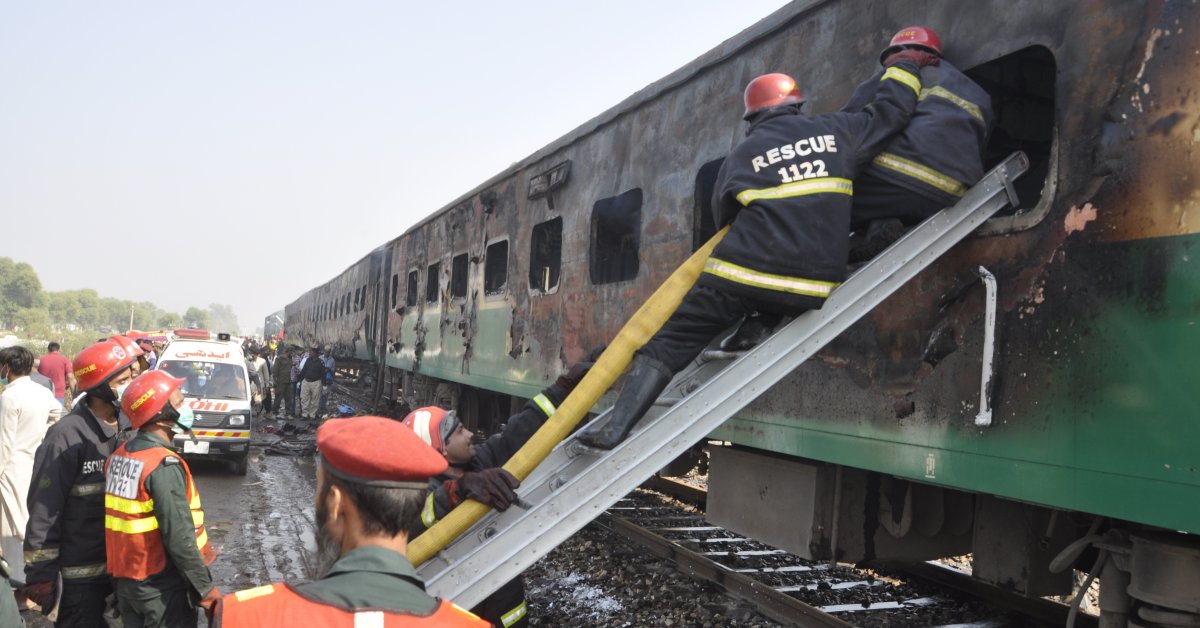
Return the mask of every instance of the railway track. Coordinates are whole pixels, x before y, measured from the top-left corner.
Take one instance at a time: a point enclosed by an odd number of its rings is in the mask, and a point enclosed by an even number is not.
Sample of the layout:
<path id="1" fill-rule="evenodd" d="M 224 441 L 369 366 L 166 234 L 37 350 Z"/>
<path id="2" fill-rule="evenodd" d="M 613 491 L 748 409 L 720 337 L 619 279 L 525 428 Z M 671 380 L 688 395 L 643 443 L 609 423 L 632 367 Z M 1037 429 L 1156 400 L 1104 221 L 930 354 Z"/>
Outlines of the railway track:
<path id="1" fill-rule="evenodd" d="M 726 594 L 752 605 L 758 613 L 782 625 L 821 626 L 929 626 L 961 624 L 976 626 L 1065 626 L 1068 607 L 1041 599 L 1029 600 L 974 582 L 969 576 L 933 565 L 889 565 L 880 571 L 809 561 L 706 523 L 702 508 L 707 493 L 701 488 L 664 478 L 655 478 L 607 511 L 596 523 L 654 556 L 670 562 L 678 571 L 723 589 Z M 1096 626 L 1095 617 L 1079 617 L 1075 626 Z"/>

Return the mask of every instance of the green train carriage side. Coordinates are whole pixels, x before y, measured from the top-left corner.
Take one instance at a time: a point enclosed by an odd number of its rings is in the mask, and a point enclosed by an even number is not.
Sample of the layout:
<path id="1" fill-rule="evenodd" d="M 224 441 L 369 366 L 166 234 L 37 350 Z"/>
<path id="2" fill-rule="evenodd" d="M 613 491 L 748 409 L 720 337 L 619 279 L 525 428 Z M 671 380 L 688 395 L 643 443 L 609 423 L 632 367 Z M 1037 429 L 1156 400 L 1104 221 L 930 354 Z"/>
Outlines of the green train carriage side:
<path id="1" fill-rule="evenodd" d="M 380 365 L 382 394 L 465 407 L 483 429 L 492 428 L 566 366 L 612 335 L 652 290 L 712 231 L 706 194 L 721 158 L 739 139 L 740 87 L 758 73 L 780 69 L 799 76 L 813 112 L 833 111 L 876 66 L 880 45 L 899 26 L 921 22 L 941 31 L 948 57 L 991 93 L 997 117 L 986 158 L 993 162 L 1018 149 L 1030 154 L 1035 168 L 1019 183 L 1024 207 L 994 219 L 811 361 L 713 434 L 710 518 L 799 554 L 850 561 L 911 560 L 972 551 L 976 577 L 1032 594 L 1062 593 L 1071 583 L 1046 569 L 1054 556 L 1098 519 L 1134 553 L 1186 556 L 1200 525 L 1196 383 L 1198 277 L 1190 255 L 1200 224 L 1195 189 L 1197 6 L 1185 2 L 961 3 L 897 0 L 866 14 L 853 2 L 826 0 L 793 3 L 469 192 L 287 308 L 288 333 L 334 343 L 342 353 Z M 982 265 L 997 277 L 1000 292 L 991 425 L 978 426 L 985 293 L 975 270 Z M 746 503 L 748 483 L 781 496 L 774 504 Z"/>

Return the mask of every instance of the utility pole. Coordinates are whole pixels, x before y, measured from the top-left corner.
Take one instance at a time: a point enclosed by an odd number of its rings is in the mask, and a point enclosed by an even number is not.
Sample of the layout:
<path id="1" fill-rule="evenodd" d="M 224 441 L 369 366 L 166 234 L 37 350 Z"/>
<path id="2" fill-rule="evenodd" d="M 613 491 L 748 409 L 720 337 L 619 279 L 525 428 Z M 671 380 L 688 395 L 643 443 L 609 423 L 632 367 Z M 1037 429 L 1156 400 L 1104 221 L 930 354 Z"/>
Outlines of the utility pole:
<path id="1" fill-rule="evenodd" d="M 133 324 L 135 305 L 131 305 L 131 310 L 130 317 L 129 326 L 127 329 L 127 331 L 133 330 Z"/>

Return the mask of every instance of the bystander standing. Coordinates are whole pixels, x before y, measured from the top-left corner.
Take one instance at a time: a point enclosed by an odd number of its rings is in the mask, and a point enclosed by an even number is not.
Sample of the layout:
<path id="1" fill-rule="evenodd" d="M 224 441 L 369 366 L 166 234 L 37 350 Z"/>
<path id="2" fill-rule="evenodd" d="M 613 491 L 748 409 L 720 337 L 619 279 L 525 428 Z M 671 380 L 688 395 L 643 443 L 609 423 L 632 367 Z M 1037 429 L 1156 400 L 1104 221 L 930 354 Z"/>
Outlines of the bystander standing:
<path id="1" fill-rule="evenodd" d="M 29 514 L 26 499 L 32 476 L 35 452 L 43 440 L 51 421 L 57 419 L 62 407 L 55 399 L 52 393 L 28 377 L 32 370 L 34 357 L 30 351 L 19 345 L 0 350 L 0 381 L 5 383 L 5 390 L 0 396 L 0 551 L 11 567 L 14 586 L 24 586 L 23 542 Z"/>
<path id="2" fill-rule="evenodd" d="M 62 405 L 69 394 L 75 389 L 76 381 L 72 372 L 70 360 L 60 353 L 60 344 L 56 342 L 50 342 L 47 347 L 47 353 L 40 358 L 40 362 L 37 368 L 39 373 L 49 378 L 54 385 L 54 396 Z"/>

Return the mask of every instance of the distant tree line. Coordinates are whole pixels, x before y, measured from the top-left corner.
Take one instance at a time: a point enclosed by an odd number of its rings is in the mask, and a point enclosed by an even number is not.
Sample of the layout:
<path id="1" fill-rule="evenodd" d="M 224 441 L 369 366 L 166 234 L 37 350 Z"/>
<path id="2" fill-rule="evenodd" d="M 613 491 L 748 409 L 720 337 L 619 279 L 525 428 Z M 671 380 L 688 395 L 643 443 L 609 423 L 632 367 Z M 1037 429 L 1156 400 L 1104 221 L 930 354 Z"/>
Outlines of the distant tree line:
<path id="1" fill-rule="evenodd" d="M 63 344 L 64 353 L 72 353 L 105 334 L 121 333 L 130 328 L 130 318 L 132 313 L 133 328 L 146 331 L 189 327 L 236 332 L 240 329 L 232 305 L 210 304 L 208 308 L 190 307 L 182 315 L 164 310 L 149 302 L 137 302 L 101 296 L 93 289 L 70 290 L 54 292 L 44 291 L 38 275 L 30 264 L 0 256 L 0 329 L 24 339 L 55 340 Z M 34 346 L 35 356 L 45 350 Z"/>

